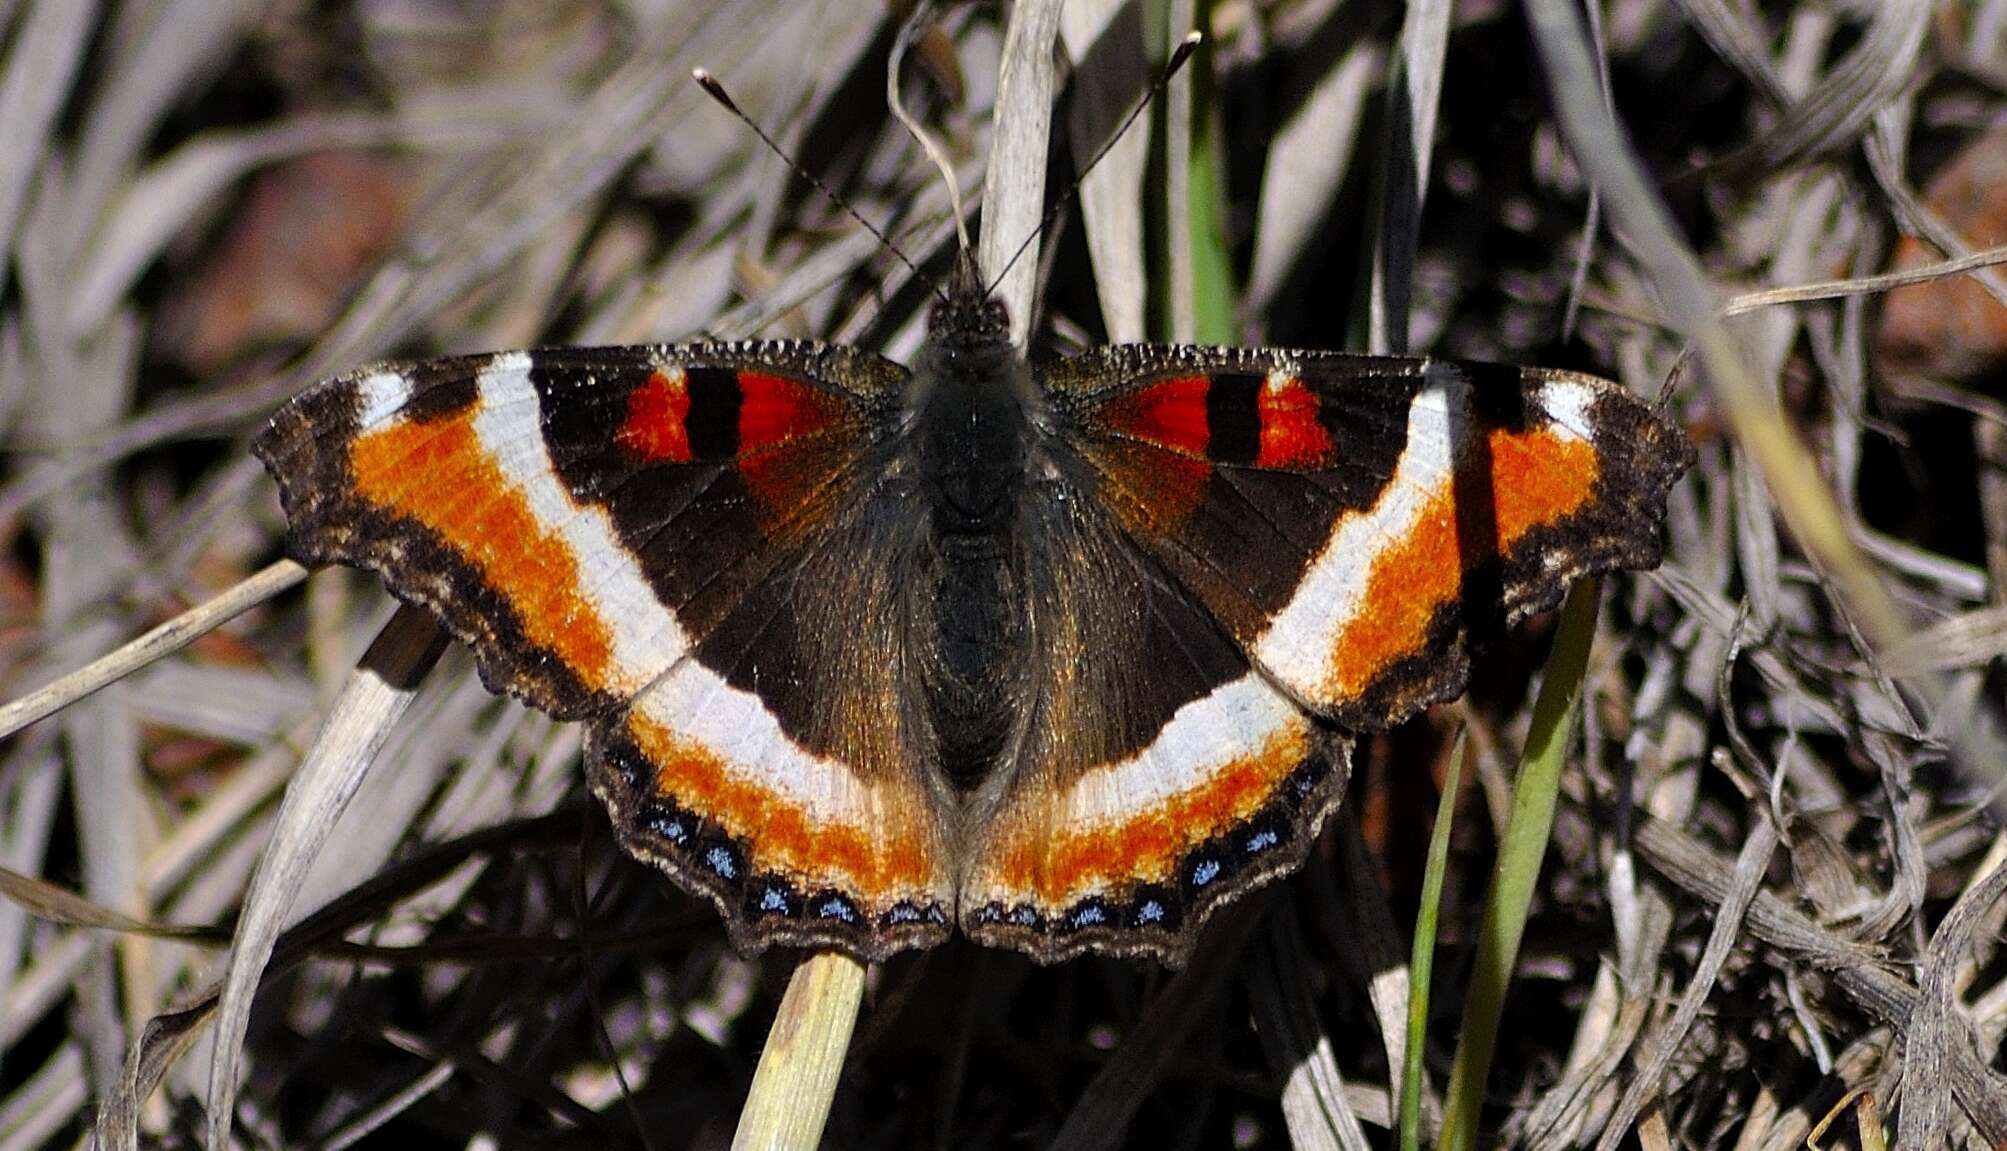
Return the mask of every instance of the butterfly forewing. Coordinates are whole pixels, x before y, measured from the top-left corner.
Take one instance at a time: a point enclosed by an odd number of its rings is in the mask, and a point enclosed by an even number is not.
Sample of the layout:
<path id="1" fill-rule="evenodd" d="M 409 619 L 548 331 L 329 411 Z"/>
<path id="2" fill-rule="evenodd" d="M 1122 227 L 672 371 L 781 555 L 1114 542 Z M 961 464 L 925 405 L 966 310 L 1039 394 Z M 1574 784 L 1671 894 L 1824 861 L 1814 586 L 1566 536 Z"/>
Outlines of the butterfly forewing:
<path id="1" fill-rule="evenodd" d="M 804 707 L 779 720 L 747 682 L 761 654 L 745 615 L 773 612 L 776 584 L 791 586 L 819 555 L 807 527 L 856 520 L 876 482 L 868 463 L 892 429 L 907 372 L 896 364 L 847 348 L 791 343 L 564 349 L 382 365 L 322 383 L 284 408 L 254 446 L 279 480 L 291 526 L 289 550 L 305 563 L 349 562 L 379 572 L 397 596 L 431 609 L 473 649 L 485 681 L 560 717 L 593 719 L 589 773 L 627 848 L 715 900 L 748 950 L 776 941 L 828 942 L 871 955 L 940 938 L 953 900 L 938 821 L 922 774 L 884 768 L 894 757 L 880 744 L 807 747 L 782 721 L 824 731 L 873 706 L 874 680 L 804 698 Z M 833 643 L 811 643 L 816 681 L 843 657 Z"/>
<path id="2" fill-rule="evenodd" d="M 1666 491 L 1692 458 L 1682 432 L 1613 383 L 1583 374 L 1447 361 L 1266 349 L 1108 348 L 1065 362 L 1048 377 L 1068 446 L 1130 535 L 1228 628 L 1255 665 L 1305 705 L 1349 729 L 1381 729 L 1463 689 L 1472 644 L 1531 612 L 1553 607 L 1572 580 L 1599 571 L 1657 565 Z"/>

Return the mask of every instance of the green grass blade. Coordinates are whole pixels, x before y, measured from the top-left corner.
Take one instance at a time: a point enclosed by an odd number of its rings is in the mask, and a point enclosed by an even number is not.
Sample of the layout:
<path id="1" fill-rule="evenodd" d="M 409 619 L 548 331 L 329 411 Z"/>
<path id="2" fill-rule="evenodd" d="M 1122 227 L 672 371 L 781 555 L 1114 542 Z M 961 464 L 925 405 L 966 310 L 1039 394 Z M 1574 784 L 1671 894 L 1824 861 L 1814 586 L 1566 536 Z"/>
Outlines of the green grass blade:
<path id="1" fill-rule="evenodd" d="M 1440 1148 L 1459 1151 L 1477 1146 L 1479 1115 L 1505 997 L 1552 826 L 1561 771 L 1586 670 L 1600 596 L 1600 581 L 1580 580 L 1566 600 L 1545 671 L 1513 797 L 1512 810 L 1487 903 L 1449 1087 Z"/>
<path id="2" fill-rule="evenodd" d="M 1413 939 L 1410 968 L 1410 997 L 1400 1099 L 1399 1130 L 1401 1151 L 1419 1151 L 1420 1123 L 1425 1041 L 1433 958 L 1452 822 L 1467 750 L 1467 738 L 1460 732 L 1448 768 L 1431 835 Z"/>
<path id="3" fill-rule="evenodd" d="M 1151 167 L 1154 194 L 1165 207 L 1153 227 L 1151 331 L 1163 342 L 1238 343 L 1238 291 L 1225 235 L 1226 179 L 1210 44 L 1204 42 L 1185 65 L 1178 83 L 1190 84 L 1188 136 L 1180 150 L 1168 146 L 1175 118 L 1167 114 L 1176 89 L 1168 89 L 1157 113 Z M 1214 0 L 1195 0 L 1188 17 L 1172 27 L 1172 16 L 1180 6 L 1162 0 L 1145 6 L 1146 34 L 1167 53 L 1193 28 L 1209 28 Z M 1189 302 L 1190 330 L 1183 330 L 1180 304 Z M 1168 176 L 1170 163 L 1180 163 L 1177 181 Z M 1182 209 L 1172 186 L 1183 184 Z"/>
<path id="4" fill-rule="evenodd" d="M 1201 343 L 1228 344 L 1237 342 L 1237 294 L 1223 226 L 1226 178 L 1219 140 L 1219 120 L 1210 50 L 1202 50 L 1186 65 L 1193 70 L 1192 138 L 1189 157 L 1187 241 L 1191 257 L 1193 298 L 1194 338 Z M 1201 0 L 1196 6 L 1198 28 L 1210 27 L 1211 0 Z"/>

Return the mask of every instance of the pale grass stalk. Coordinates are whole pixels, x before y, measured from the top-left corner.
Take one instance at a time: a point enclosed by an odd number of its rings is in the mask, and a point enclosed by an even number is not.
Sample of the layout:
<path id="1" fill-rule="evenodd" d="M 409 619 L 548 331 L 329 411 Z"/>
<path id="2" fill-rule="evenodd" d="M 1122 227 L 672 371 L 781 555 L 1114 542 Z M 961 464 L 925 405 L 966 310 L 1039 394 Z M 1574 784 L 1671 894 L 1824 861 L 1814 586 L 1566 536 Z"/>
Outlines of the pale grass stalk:
<path id="1" fill-rule="evenodd" d="M 810 1151 L 819 1146 L 861 1001 L 866 967 L 853 957 L 833 952 L 817 952 L 806 957 L 793 973 L 765 1045 L 731 1145 L 733 1151 Z"/>
<path id="2" fill-rule="evenodd" d="M 316 743 L 295 774 L 274 821 L 271 839 L 262 853 L 244 901 L 217 1007 L 215 1038 L 208 1085 L 207 1147 L 215 1151 L 232 1147 L 231 1123 L 251 1008 L 263 972 L 310 867 L 376 755 L 415 696 L 418 685 L 444 648 L 444 632 L 427 612 L 407 605 L 398 609 L 367 650 L 332 707 Z"/>
<path id="3" fill-rule="evenodd" d="M 93 662 L 0 708 L 0 739 L 7 736 L 180 649 L 251 608 L 270 599 L 306 578 L 307 569 L 290 560 L 279 560 L 213 598 L 165 622 Z"/>

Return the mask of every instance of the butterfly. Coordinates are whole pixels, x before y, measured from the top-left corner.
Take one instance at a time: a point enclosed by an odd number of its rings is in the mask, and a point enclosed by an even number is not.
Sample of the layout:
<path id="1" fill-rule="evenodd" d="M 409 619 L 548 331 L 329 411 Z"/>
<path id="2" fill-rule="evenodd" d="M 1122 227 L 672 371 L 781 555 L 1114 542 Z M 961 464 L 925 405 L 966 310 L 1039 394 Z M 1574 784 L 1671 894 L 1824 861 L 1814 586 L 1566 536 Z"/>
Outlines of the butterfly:
<path id="1" fill-rule="evenodd" d="M 790 340 L 531 350 L 373 365 L 319 384 L 284 405 L 253 445 L 278 483 L 298 561 L 365 567 L 471 647 L 484 682 L 560 719 L 588 723 L 586 774 L 626 850 L 717 906 L 737 948 L 829 946 L 872 961 L 964 934 L 1050 963 L 1086 952 L 1183 962 L 1208 917 L 1226 902 L 1297 867 L 1343 794 L 1354 733 L 1381 730 L 1463 690 L 1474 648 L 1593 573 L 1658 565 L 1667 491 L 1694 459 L 1683 431 L 1613 382 L 1564 370 L 1271 348 L 1117 345 L 1033 366 L 1013 351 L 1006 317 L 965 254 L 929 316 L 928 334 L 911 368 L 853 346 Z"/>

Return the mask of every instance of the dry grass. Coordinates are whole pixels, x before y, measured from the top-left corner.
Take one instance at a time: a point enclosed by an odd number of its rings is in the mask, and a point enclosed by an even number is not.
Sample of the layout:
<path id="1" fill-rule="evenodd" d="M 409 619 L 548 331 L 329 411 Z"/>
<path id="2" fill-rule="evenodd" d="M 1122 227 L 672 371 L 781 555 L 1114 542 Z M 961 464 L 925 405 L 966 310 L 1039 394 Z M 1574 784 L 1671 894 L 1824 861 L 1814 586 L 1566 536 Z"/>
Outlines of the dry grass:
<path id="1" fill-rule="evenodd" d="M 277 500 L 243 444 L 274 403 L 318 377 L 387 354 L 714 336 L 823 334 L 909 355 L 927 298 L 910 273 L 767 154 L 687 78 L 697 64 L 932 270 L 951 246 L 947 191 L 884 108 L 891 14 L 834 0 L 486 0 L 482 3 L 0 0 L 0 490 L 3 695 L 18 699 L 154 628 L 130 658 L 0 714 L 0 1078 L 0 1147 L 195 1145 L 213 1121 L 247 1146 L 728 1146 L 757 1081 L 782 1146 L 828 1105 L 830 1146 L 1390 1147 L 1407 1032 L 1408 957 L 1436 783 L 1459 723 L 1471 750 L 1438 916 L 1419 1128 L 1430 1145 L 1465 1014 L 1488 882 L 1550 626 L 1533 626 L 1486 662 L 1470 700 L 1362 746 L 1352 799 L 1301 876 L 1221 917 L 1184 972 L 1093 960 L 1047 969 L 959 944 L 869 970 L 731 955 L 711 912 L 619 855 L 580 787 L 578 732 L 493 698 L 369 579 L 276 568 Z M 1247 341 L 1412 348 L 1601 370 L 1666 401 L 1694 432 L 1702 463 L 1674 495 L 1666 568 L 1609 583 L 1554 827 L 1501 1022 L 1477 1144 L 1543 1147 L 1997 1146 L 2007 1141 L 2007 975 L 2000 668 L 2007 640 L 2007 409 L 1979 347 L 1893 373 L 1876 323 L 1897 282 L 1964 274 L 2007 299 L 1996 243 L 1918 193 L 1933 170 L 2007 117 L 2007 2 L 1604 0 L 1591 28 L 1574 0 L 1018 2 L 1009 12 L 955 6 L 912 52 L 905 86 L 983 211 L 985 259 L 1011 248 L 1154 74 L 1148 59 L 1199 22 L 1210 47 L 1166 92 L 1154 130 L 1118 144 L 1004 290 L 1036 353 L 1087 340 L 1228 331 Z M 1880 279 L 1898 235 L 1924 237 L 1944 264 Z"/>

